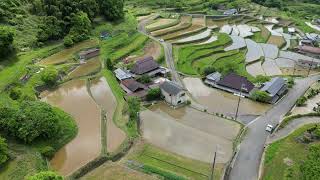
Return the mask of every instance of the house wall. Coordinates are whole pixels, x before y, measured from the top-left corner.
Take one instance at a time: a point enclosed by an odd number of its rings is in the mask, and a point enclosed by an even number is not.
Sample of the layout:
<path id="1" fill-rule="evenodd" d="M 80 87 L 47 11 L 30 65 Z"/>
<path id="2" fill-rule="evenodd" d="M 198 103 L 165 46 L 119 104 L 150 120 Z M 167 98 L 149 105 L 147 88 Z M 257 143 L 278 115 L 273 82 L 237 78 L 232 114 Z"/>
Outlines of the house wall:
<path id="1" fill-rule="evenodd" d="M 176 95 L 169 96 L 171 95 L 169 94 L 165 91 L 161 90 L 162 95 L 165 97 L 165 101 L 170 104 L 174 106 L 176 106 L 180 104 L 185 103 L 187 101 L 187 97 L 184 91 L 182 91 Z M 184 97 L 183 95 L 184 93 Z"/>

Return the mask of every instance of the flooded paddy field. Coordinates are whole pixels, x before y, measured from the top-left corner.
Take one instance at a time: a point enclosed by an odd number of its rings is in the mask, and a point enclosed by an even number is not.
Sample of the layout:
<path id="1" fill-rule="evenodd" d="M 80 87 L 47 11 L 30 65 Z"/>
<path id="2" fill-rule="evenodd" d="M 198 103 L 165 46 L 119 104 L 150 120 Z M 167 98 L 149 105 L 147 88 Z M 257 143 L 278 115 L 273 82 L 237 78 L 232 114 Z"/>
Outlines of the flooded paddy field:
<path id="1" fill-rule="evenodd" d="M 99 108 L 90 96 L 87 91 L 86 84 L 84 80 L 74 80 L 64 84 L 54 91 L 46 92 L 42 94 L 43 99 L 42 100 L 52 105 L 60 108 L 71 115 L 75 120 L 77 124 L 78 128 L 78 133 L 76 137 L 70 142 L 58 151 L 50 162 L 52 168 L 57 171 L 63 175 L 68 175 L 87 163 L 96 157 L 100 154 L 101 146 L 101 135 L 100 131 L 101 113 Z"/>
<path id="2" fill-rule="evenodd" d="M 97 72 L 101 69 L 101 63 L 99 57 L 96 57 L 89 60 L 88 60 L 83 64 L 82 64 L 72 71 L 66 78 L 67 79 L 71 79 L 79 77 L 81 77 L 85 76 L 90 75 Z"/>
<path id="3" fill-rule="evenodd" d="M 126 138 L 126 134 L 119 128 L 114 124 L 113 119 L 113 113 L 115 112 L 116 106 L 116 100 L 105 78 L 101 77 L 100 79 L 96 79 L 91 82 L 91 86 L 90 89 L 91 93 L 97 104 L 99 104 L 102 109 L 106 112 L 107 122 L 107 148 L 108 152 L 114 152 L 121 144 L 125 139 Z"/>
<path id="4" fill-rule="evenodd" d="M 235 122 L 219 118 L 196 110 L 188 107 L 184 107 L 177 109 L 172 109 L 164 103 L 161 103 L 150 107 L 150 110 L 141 111 L 141 116 L 143 133 L 143 137 L 149 142 L 160 147 L 183 156 L 205 162 L 211 162 L 213 158 L 207 158 L 212 156 L 212 149 L 219 147 L 218 148 L 219 159 L 217 159 L 218 163 L 226 163 L 231 158 L 233 145 L 232 144 L 233 139 L 235 138 L 240 130 L 240 125 Z"/>
<path id="5" fill-rule="evenodd" d="M 258 60 L 265 55 L 264 54 L 264 53 L 261 46 L 257 43 L 250 39 L 246 39 L 245 41 L 246 41 L 247 48 L 248 50 L 246 56 L 246 62 L 252 62 Z"/>
<path id="6" fill-rule="evenodd" d="M 73 58 L 76 54 L 74 54 L 84 49 L 97 46 L 98 42 L 95 40 L 88 40 L 83 42 L 82 42 L 70 48 L 65 49 L 44 59 L 39 62 L 40 65 L 52 65 L 64 63 L 69 60 Z"/>
<path id="7" fill-rule="evenodd" d="M 238 97 L 230 93 L 206 86 L 199 78 L 184 78 L 183 81 L 186 87 L 196 101 L 207 108 L 209 112 L 222 113 L 226 115 L 234 116 L 237 108 Z M 259 103 L 246 98 L 242 98 L 239 109 L 239 115 L 260 115 L 266 112 L 271 106 L 268 104 Z"/>
<path id="8" fill-rule="evenodd" d="M 262 63 L 262 67 L 264 71 L 267 76 L 271 76 L 282 75 L 282 71 L 280 69 L 277 65 L 275 60 L 267 58 L 266 58 L 263 64 Z"/>
<path id="9" fill-rule="evenodd" d="M 240 49 L 246 47 L 246 44 L 245 39 L 239 36 L 230 35 L 230 36 L 232 40 L 232 44 L 224 49 L 225 51 L 229 51 L 237 49 Z"/>
<path id="10" fill-rule="evenodd" d="M 265 77 L 265 73 L 263 69 L 260 61 L 256 62 L 246 66 L 246 69 L 249 74 L 255 77 L 259 75 L 264 75 Z"/>

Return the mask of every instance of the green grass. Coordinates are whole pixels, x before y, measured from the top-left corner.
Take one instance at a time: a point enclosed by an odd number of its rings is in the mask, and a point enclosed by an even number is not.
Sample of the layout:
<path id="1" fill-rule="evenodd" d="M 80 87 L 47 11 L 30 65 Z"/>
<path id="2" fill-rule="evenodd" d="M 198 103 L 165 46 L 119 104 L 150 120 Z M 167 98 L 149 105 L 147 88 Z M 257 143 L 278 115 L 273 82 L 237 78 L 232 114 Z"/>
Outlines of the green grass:
<path id="1" fill-rule="evenodd" d="M 200 180 L 207 179 L 210 174 L 210 164 L 205 163 L 195 160 L 190 159 L 161 149 L 157 147 L 153 146 L 149 144 L 144 144 L 136 153 L 130 154 L 128 158 L 141 163 L 145 165 L 151 166 L 159 169 L 165 171 L 192 179 Z M 218 164 L 214 175 L 216 180 L 221 176 L 222 167 Z"/>
<path id="2" fill-rule="evenodd" d="M 286 176 L 290 175 L 290 179 L 294 180 L 298 180 L 303 179 L 301 174 L 300 167 L 301 163 L 305 160 L 308 154 L 308 148 L 312 143 L 308 144 L 304 144 L 297 142 L 296 138 L 300 136 L 304 132 L 309 129 L 315 126 L 311 124 L 302 127 L 294 132 L 284 139 L 275 142 L 270 145 L 269 146 L 266 151 L 264 165 L 264 171 L 263 180 L 275 180 L 273 179 L 281 180 L 289 179 Z M 287 158 L 294 162 L 290 167 L 283 160 Z"/>
<path id="3" fill-rule="evenodd" d="M 266 43 L 268 40 L 271 34 L 270 31 L 263 26 L 261 25 L 257 26 L 259 27 L 261 31 L 259 32 L 253 33 L 255 34 L 251 37 L 253 41 L 257 42 L 258 43 Z"/>
<path id="4" fill-rule="evenodd" d="M 218 40 L 208 44 L 202 45 L 190 45 L 180 48 L 174 52 L 179 54 L 175 55 L 178 59 L 177 64 L 177 69 L 182 72 L 191 75 L 196 75 L 198 74 L 197 69 L 195 69 L 192 65 L 195 60 L 213 55 L 214 52 L 218 52 L 223 50 L 224 47 L 230 43 L 231 43 L 231 39 L 228 35 L 224 34 L 219 34 L 218 36 Z"/>

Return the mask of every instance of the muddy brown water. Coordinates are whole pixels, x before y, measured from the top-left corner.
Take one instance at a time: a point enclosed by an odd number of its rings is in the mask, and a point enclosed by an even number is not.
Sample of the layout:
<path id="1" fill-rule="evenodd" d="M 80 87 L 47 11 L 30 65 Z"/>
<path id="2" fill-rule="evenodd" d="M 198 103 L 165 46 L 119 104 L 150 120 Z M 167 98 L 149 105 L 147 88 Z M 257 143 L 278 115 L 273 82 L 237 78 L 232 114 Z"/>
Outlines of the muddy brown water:
<path id="1" fill-rule="evenodd" d="M 58 172 L 63 175 L 68 175 L 87 163 L 96 157 L 100 154 L 101 146 L 100 120 L 101 114 L 100 110 L 98 106 L 88 94 L 86 84 L 84 80 L 75 80 L 66 83 L 55 90 L 50 92 L 44 92 L 42 95 L 43 99 L 42 100 L 54 106 L 56 106 L 62 109 L 66 112 L 73 116 L 78 126 L 78 133 L 76 137 L 70 142 L 58 151 L 50 162 L 52 168 Z"/>
<path id="2" fill-rule="evenodd" d="M 108 152 L 114 152 L 121 144 L 125 139 L 126 138 L 126 134 L 119 128 L 114 124 L 113 119 L 113 115 L 115 111 L 117 103 L 115 98 L 105 78 L 101 77 L 100 79 L 95 79 L 91 84 L 91 88 L 90 86 L 91 93 L 96 102 L 97 103 L 106 111 L 107 123 L 107 148 Z"/>
<path id="3" fill-rule="evenodd" d="M 206 107 L 207 107 L 210 112 L 221 113 L 234 116 L 235 115 L 238 99 L 239 97 L 227 92 L 206 86 L 199 78 L 184 78 L 183 81 L 185 85 L 189 92 L 190 92 L 197 102 Z M 239 109 L 239 115 L 259 115 L 265 113 L 271 106 L 267 104 L 259 103 L 246 98 L 242 98 Z"/>

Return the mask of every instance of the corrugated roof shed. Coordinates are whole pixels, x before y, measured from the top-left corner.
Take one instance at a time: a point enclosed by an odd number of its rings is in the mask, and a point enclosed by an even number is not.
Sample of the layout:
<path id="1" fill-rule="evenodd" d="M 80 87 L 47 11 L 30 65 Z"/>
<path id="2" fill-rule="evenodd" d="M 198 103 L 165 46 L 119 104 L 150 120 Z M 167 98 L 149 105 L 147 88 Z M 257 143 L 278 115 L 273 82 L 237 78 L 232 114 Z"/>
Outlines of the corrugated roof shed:
<path id="1" fill-rule="evenodd" d="M 138 75 L 141 75 L 156 69 L 159 68 L 159 64 L 154 61 L 153 57 L 147 57 L 147 58 L 137 61 L 131 70 L 134 73 Z"/>
<path id="2" fill-rule="evenodd" d="M 176 95 L 182 91 L 184 91 L 184 88 L 183 88 L 179 85 L 171 81 L 166 81 L 160 85 L 160 89 L 161 89 L 169 94 L 174 95 Z"/>
<path id="3" fill-rule="evenodd" d="M 212 73 L 206 76 L 206 79 L 216 82 L 220 80 L 222 75 L 218 72 L 214 72 L 216 73 Z"/>
<path id="4" fill-rule="evenodd" d="M 285 84 L 285 80 L 284 79 L 279 77 L 276 77 L 274 78 L 270 81 L 265 83 L 265 85 L 261 88 L 261 92 L 262 91 L 268 92 L 271 96 L 275 96 L 282 88 Z"/>
<path id="5" fill-rule="evenodd" d="M 118 80 L 122 80 L 132 78 L 132 74 L 129 72 L 125 70 L 119 68 L 114 71 L 114 72 Z"/>

